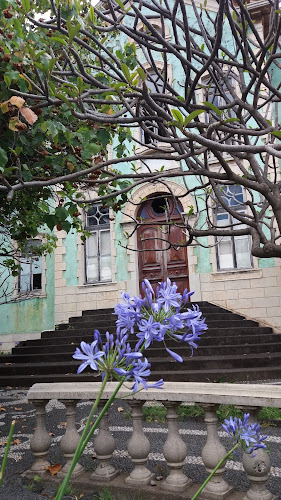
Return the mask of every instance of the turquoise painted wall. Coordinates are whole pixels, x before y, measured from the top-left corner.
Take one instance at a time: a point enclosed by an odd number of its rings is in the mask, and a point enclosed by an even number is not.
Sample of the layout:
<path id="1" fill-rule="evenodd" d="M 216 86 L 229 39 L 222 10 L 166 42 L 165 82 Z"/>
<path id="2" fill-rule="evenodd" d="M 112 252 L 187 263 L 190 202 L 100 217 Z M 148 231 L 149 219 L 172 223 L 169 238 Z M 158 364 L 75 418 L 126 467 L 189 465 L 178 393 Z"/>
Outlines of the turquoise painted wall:
<path id="1" fill-rule="evenodd" d="M 124 233 L 122 225 L 120 223 L 124 215 L 119 211 L 116 215 L 115 231 L 116 241 L 115 239 L 116 253 L 116 267 L 117 265 L 116 281 L 122 281 L 127 280 L 131 278 L 131 274 L 128 270 L 128 255 L 125 247 L 128 241 Z"/>
<path id="2" fill-rule="evenodd" d="M 11 334 L 18 334 L 20 339 L 20 334 L 30 332 L 39 332 L 45 330 L 54 329 L 54 255 L 52 254 L 46 256 L 46 297 L 41 297 L 31 298 L 20 302 L 4 304 L 0 305 L 0 335 Z"/>
<path id="3" fill-rule="evenodd" d="M 63 260 L 66 264 L 66 269 L 63 273 L 63 276 L 66 280 L 66 286 L 78 286 L 78 261 L 77 259 L 78 255 L 78 251 L 77 236 L 78 238 L 76 231 L 71 231 L 62 241 L 63 245 L 65 246 L 66 252 L 63 256 Z"/>

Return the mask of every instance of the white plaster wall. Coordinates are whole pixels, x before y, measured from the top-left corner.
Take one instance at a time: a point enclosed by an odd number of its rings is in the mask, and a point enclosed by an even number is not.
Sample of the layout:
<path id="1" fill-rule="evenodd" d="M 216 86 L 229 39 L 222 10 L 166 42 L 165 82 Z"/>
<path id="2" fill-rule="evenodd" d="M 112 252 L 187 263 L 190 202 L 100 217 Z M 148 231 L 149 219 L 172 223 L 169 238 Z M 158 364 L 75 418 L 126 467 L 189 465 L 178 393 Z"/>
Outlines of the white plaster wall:
<path id="1" fill-rule="evenodd" d="M 198 274 L 197 282 L 199 281 L 201 300 L 208 301 L 249 318 L 258 321 L 262 325 L 272 326 L 276 332 L 281 333 L 281 263 L 277 262 L 275 267 L 241 271 L 221 272 L 206 274 Z"/>

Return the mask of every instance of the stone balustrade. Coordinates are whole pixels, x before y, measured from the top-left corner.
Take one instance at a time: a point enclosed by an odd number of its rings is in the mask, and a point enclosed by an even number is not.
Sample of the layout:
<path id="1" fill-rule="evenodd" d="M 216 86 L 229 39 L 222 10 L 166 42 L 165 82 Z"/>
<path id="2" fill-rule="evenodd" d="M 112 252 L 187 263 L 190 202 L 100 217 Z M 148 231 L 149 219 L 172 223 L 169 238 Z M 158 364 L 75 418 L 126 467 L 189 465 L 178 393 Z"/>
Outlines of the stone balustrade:
<path id="1" fill-rule="evenodd" d="M 259 408 L 264 406 L 281 408 L 281 386 L 275 385 L 245 384 L 221 384 L 209 383 L 167 382 L 161 390 L 150 389 L 133 394 L 124 386 L 118 394 L 118 398 L 125 397 L 131 407 L 133 432 L 126 446 L 134 468 L 124 479 L 125 483 L 140 490 L 150 484 L 155 475 L 146 467 L 150 449 L 150 443 L 143 430 L 142 415 L 142 405 L 148 401 L 159 401 L 167 407 L 168 434 L 162 450 L 169 470 L 168 476 L 161 484 L 164 499 L 166 491 L 180 494 L 184 492 L 184 498 L 191 498 L 192 482 L 183 471 L 184 462 L 187 455 L 187 445 L 182 439 L 178 430 L 177 413 L 177 406 L 182 402 L 198 404 L 204 409 L 207 434 L 207 439 L 202 451 L 202 460 L 209 473 L 225 455 L 226 451 L 219 438 L 216 410 L 220 404 L 232 404 L 251 414 L 255 420 Z M 36 384 L 28 391 L 28 400 L 33 403 L 36 409 L 36 427 L 30 445 L 35 460 L 31 468 L 33 474 L 43 473 L 48 465 L 47 457 L 51 442 L 51 438 L 46 429 L 45 414 L 45 406 L 49 400 L 56 399 L 66 406 L 66 432 L 60 442 L 61 449 L 66 459 L 66 464 L 59 474 L 63 477 L 67 471 L 79 439 L 75 421 L 76 404 L 81 400 L 94 400 L 100 390 L 100 382 L 81 382 L 79 383 L 66 383 Z M 254 457 L 243 455 L 243 466 L 250 483 L 250 488 L 244 496 L 244 500 L 272 500 L 277 498 L 267 489 L 266 485 L 271 466 L 270 457 L 266 450 L 259 449 Z M 113 481 L 118 472 L 110 462 L 115 448 L 115 441 L 109 430 L 107 413 L 100 423 L 99 432 L 93 436 L 93 444 L 99 464 L 91 476 L 92 481 L 101 484 Z M 231 499 L 233 490 L 224 477 L 224 465 L 216 473 L 201 494 L 200 498 L 218 500 Z M 103 397 L 104 401 L 111 395 L 116 386 L 115 381 L 107 384 Z M 72 476 L 77 477 L 85 471 L 78 463 Z"/>

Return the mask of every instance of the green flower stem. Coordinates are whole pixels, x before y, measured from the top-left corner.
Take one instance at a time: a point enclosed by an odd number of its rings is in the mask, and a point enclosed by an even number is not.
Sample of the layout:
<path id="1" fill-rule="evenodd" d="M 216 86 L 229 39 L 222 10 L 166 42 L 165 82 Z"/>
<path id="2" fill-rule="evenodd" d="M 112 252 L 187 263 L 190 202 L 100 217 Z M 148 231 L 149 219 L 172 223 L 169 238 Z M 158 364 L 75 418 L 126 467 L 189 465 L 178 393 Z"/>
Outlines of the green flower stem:
<path id="1" fill-rule="evenodd" d="M 13 420 L 10 427 L 10 430 L 7 442 L 5 453 L 4 455 L 0 473 L 0 488 L 2 485 L 6 464 L 11 443 L 15 425 L 15 420 Z"/>
<path id="2" fill-rule="evenodd" d="M 239 447 L 240 443 L 236 443 L 236 444 L 220 461 L 201 486 L 192 498 L 191 500 L 195 500 L 199 495 L 216 472 L 238 447 Z"/>
<path id="3" fill-rule="evenodd" d="M 104 390 L 109 378 L 109 374 L 106 374 L 103 381 L 98 395 L 94 403 L 88 418 L 84 429 L 74 455 L 69 469 L 56 495 L 55 500 L 62 500 L 64 494 L 72 473 L 77 463 L 81 456 L 84 449 L 87 444 L 89 439 L 87 435 L 88 430 L 90 426 L 91 422 L 99 403 Z M 94 431 L 98 424 L 97 419 L 93 425 Z M 118 388 L 119 391 L 119 385 Z"/>

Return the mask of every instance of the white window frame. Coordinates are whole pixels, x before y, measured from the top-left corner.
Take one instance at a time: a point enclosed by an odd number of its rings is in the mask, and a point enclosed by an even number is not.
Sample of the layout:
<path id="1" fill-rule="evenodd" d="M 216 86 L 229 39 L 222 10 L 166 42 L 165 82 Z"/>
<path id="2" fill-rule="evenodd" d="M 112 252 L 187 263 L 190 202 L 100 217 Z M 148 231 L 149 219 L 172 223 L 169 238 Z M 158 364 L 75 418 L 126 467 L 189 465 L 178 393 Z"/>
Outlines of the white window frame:
<path id="1" fill-rule="evenodd" d="M 23 269 L 20 270 L 18 278 L 18 292 L 21 296 L 23 294 L 36 293 L 40 294 L 43 290 L 43 260 L 42 256 L 38 256 L 32 253 L 32 251 L 29 252 L 27 246 L 27 254 L 20 256 L 20 264 L 29 266 L 29 272 L 23 275 Z M 29 286 L 26 290 L 22 286 L 22 276 L 29 276 Z M 34 287 L 34 275 L 41 275 L 40 282 L 41 287 Z M 38 244 L 42 243 L 42 240 L 36 239 L 34 240 L 30 240 L 30 245 L 38 243 Z M 39 266 L 42 272 L 38 273 L 34 272 L 34 265 L 36 268 L 36 262 L 38 262 L 37 267 Z"/>
<path id="2" fill-rule="evenodd" d="M 253 269 L 253 260 L 250 249 L 251 247 L 251 237 L 248 235 L 237 236 L 233 235 L 232 236 L 220 237 L 216 237 L 216 247 L 217 267 L 218 271 L 229 271 L 234 270 Z M 243 266 L 239 264 L 239 252 L 237 249 L 237 242 L 240 240 L 246 240 L 247 242 L 249 257 L 248 265 Z M 222 254 L 221 249 L 226 241 L 230 241 L 231 247 L 231 252 L 233 264 L 232 266 L 222 267 Z M 217 206 L 215 211 L 216 211 L 215 217 L 216 221 L 216 225 L 218 226 L 218 217 L 222 215 L 227 217 L 227 226 L 235 225 L 235 218 L 221 206 Z M 235 194 L 231 205 L 232 209 L 238 213 L 236 214 L 241 214 L 246 213 L 246 207 L 240 202 L 235 203 Z M 236 227 L 242 228 L 246 226 L 240 224 Z M 243 191 L 238 193 L 238 197 L 241 193 L 244 199 L 244 195 Z"/>
<path id="3" fill-rule="evenodd" d="M 108 223 L 94 224 L 89 225 L 87 213 L 85 213 L 85 229 L 90 232 L 90 237 L 86 238 L 85 251 L 85 278 L 86 284 L 105 283 L 112 282 L 112 274 L 111 251 L 111 246 L 109 243 L 108 249 L 108 253 L 101 253 L 101 237 L 102 233 L 109 233 L 109 240 L 111 240 L 110 225 L 109 220 Z M 88 269 L 89 249 L 89 238 L 96 233 L 97 243 L 97 256 L 96 254 L 97 262 L 97 278 L 95 279 L 89 277 Z M 106 279 L 102 277 L 102 258 L 107 256 L 110 260 L 110 278 Z M 103 205 L 93 205 L 96 207 L 101 208 Z M 108 212 L 108 218 L 109 216 L 109 210 Z"/>

